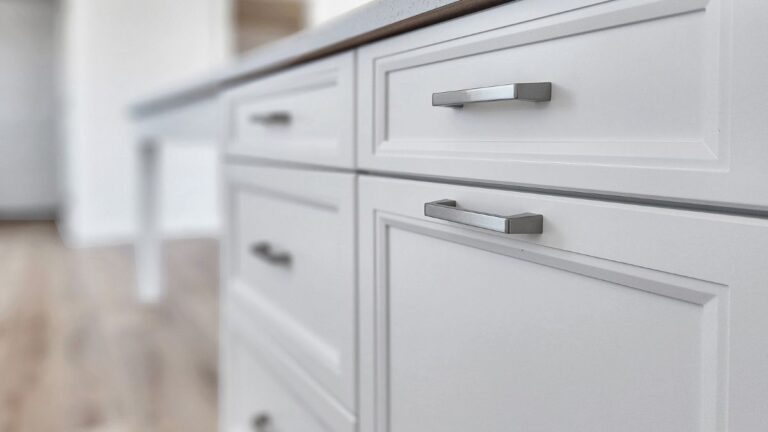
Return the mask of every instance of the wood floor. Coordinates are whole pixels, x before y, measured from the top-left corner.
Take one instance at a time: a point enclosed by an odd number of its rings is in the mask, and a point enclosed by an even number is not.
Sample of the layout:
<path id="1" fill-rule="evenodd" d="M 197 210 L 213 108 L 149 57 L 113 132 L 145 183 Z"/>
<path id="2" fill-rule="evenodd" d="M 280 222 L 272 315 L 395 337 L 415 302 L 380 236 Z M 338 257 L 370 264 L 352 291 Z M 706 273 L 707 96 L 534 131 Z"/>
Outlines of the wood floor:
<path id="1" fill-rule="evenodd" d="M 169 296 L 162 304 L 150 307 L 136 304 L 132 290 L 134 282 L 132 249 L 125 247 L 72 251 L 63 246 L 52 223 L 0 223 L 0 432 L 73 432 L 88 431 L 121 432 L 212 432 L 216 430 L 217 348 L 217 246 L 214 240 L 190 240 L 171 242 L 166 248 Z"/>

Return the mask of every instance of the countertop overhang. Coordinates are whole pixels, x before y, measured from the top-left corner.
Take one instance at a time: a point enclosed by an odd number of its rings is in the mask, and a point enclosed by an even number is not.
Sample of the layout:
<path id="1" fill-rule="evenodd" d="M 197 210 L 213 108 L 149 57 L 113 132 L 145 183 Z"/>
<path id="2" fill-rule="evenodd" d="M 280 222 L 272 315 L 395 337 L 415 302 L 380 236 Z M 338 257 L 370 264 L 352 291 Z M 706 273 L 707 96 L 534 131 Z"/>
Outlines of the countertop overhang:
<path id="1" fill-rule="evenodd" d="M 229 65 L 206 76 L 171 90 L 143 99 L 131 108 L 133 117 L 139 119 L 212 97 L 227 88 L 235 86 L 243 82 L 293 66 L 357 47 L 361 45 L 495 6 L 512 0 L 376 0 L 315 28 L 304 31 L 254 50 Z"/>

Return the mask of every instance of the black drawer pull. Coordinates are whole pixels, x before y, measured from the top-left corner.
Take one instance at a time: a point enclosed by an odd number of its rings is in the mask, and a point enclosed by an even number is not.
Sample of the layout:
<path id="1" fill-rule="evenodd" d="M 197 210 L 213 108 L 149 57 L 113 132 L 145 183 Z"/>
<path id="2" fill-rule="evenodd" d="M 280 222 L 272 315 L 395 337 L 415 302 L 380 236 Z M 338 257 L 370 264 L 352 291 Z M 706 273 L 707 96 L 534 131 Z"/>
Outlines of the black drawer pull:
<path id="1" fill-rule="evenodd" d="M 275 251 L 272 245 L 267 242 L 259 242 L 251 246 L 250 250 L 253 255 L 271 264 L 282 266 L 290 266 L 292 261 L 292 257 L 290 253 L 282 251 L 280 252 Z"/>

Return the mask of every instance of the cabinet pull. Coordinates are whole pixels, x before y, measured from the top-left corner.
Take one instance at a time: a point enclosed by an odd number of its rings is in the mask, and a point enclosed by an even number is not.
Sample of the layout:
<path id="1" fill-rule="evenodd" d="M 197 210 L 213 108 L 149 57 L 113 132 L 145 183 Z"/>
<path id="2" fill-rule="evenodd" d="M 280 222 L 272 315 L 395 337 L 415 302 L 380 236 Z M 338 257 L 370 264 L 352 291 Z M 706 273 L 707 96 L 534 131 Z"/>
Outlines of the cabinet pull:
<path id="1" fill-rule="evenodd" d="M 551 101 L 551 82 L 537 82 L 535 83 L 518 83 L 496 86 L 452 91 L 432 93 L 432 106 L 460 108 L 469 103 L 475 103 L 510 100 L 515 100 L 535 102 Z"/>
<path id="2" fill-rule="evenodd" d="M 253 255 L 271 264 L 283 266 L 290 266 L 292 259 L 291 255 L 287 252 L 276 252 L 271 244 L 267 242 L 259 242 L 251 246 L 250 250 Z"/>
<path id="3" fill-rule="evenodd" d="M 272 423 L 272 419 L 268 413 L 259 413 L 253 417 L 251 424 L 252 428 L 255 432 L 263 432 L 267 431 L 270 427 Z"/>
<path id="4" fill-rule="evenodd" d="M 254 114 L 250 116 L 250 121 L 254 123 L 258 123 L 266 126 L 275 125 L 285 125 L 289 124 L 291 120 L 291 116 L 289 112 L 279 111 L 265 114 Z"/>
<path id="5" fill-rule="evenodd" d="M 424 204 L 424 212 L 425 216 L 470 226 L 507 234 L 541 234 L 543 231 L 543 216 L 538 214 L 524 213 L 508 216 L 498 215 L 468 210 L 457 208 L 457 204 L 456 200 L 444 199 Z"/>

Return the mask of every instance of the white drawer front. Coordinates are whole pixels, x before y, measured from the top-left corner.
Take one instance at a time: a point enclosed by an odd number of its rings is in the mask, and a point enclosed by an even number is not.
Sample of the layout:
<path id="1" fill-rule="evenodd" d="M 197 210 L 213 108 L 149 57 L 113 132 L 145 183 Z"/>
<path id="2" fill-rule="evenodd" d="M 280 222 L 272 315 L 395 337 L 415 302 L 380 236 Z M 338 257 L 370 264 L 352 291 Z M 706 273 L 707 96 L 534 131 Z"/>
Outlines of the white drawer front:
<path id="1" fill-rule="evenodd" d="M 353 133 L 354 129 L 354 53 L 348 52 L 279 73 L 228 92 L 225 97 L 228 109 L 227 116 L 229 134 L 227 150 L 229 154 L 342 167 L 352 167 L 354 163 Z"/>
<path id="2" fill-rule="evenodd" d="M 363 168 L 509 183 L 732 204 L 768 208 L 768 188 L 754 188 L 754 181 L 768 182 L 768 162 L 757 168 L 752 157 L 768 160 L 767 133 L 758 137 L 734 139 L 730 134 L 731 11 L 734 0 L 612 0 L 558 14 L 543 0 L 539 16 L 531 16 L 533 5 L 519 2 L 364 47 L 359 51 L 359 165 Z M 463 108 L 432 107 L 433 93 L 532 82 L 552 82 L 550 102 L 502 101 L 466 104 Z M 758 89 L 768 89 L 768 79 L 753 80 L 755 70 L 743 75 Z"/>
<path id="3" fill-rule="evenodd" d="M 223 416 L 222 423 L 226 432 L 259 432 L 282 431 L 323 432 L 351 432 L 354 426 L 351 420 L 331 406 L 313 403 L 316 398 L 312 393 L 294 388 L 279 371 L 272 370 L 270 362 L 259 351 L 237 332 L 226 332 L 224 342 L 226 346 L 225 365 L 222 369 L 224 382 L 222 388 Z"/>
<path id="4" fill-rule="evenodd" d="M 768 339 L 766 332 L 768 223 L 762 220 L 404 180 L 363 177 L 360 182 L 361 431 L 418 432 L 422 431 L 517 430 L 591 432 L 712 432 L 726 430 L 763 430 L 768 423 L 768 411 L 755 408 L 754 400 L 768 400 Z M 446 198 L 455 199 L 462 208 L 497 214 L 536 213 L 544 216 L 543 234 L 512 235 L 494 233 L 424 216 L 424 203 Z"/>
<path id="5" fill-rule="evenodd" d="M 329 392 L 336 397 L 349 409 L 353 408 L 355 366 L 354 359 L 355 312 L 354 233 L 354 175 L 269 168 L 236 167 L 228 168 L 230 184 L 232 269 L 229 269 L 232 293 L 251 310 L 255 328 L 261 328 Z"/>

